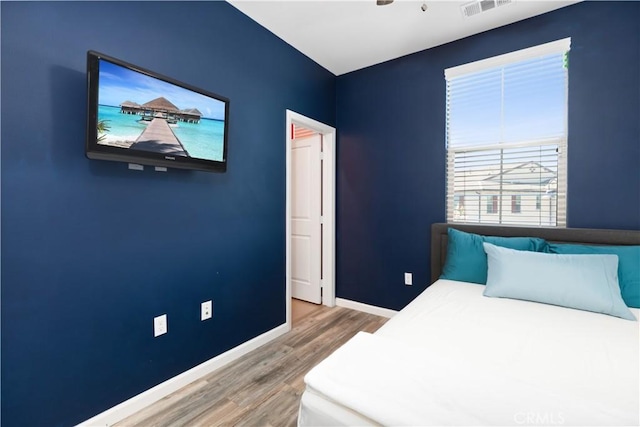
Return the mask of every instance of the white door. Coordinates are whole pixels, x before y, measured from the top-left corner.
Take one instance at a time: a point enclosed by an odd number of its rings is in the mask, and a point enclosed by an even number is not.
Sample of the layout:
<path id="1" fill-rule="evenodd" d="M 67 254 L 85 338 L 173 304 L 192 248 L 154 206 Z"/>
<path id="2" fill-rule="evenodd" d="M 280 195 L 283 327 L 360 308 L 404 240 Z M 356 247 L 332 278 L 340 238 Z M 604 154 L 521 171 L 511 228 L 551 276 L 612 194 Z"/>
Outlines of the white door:
<path id="1" fill-rule="evenodd" d="M 292 294 L 294 298 L 305 300 L 317 304 L 321 304 L 321 255 L 322 251 L 321 226 L 321 150 L 322 136 L 318 134 L 309 137 L 293 139 L 291 148 L 292 174 L 291 189 L 292 193 L 291 232 L 291 262 Z"/>

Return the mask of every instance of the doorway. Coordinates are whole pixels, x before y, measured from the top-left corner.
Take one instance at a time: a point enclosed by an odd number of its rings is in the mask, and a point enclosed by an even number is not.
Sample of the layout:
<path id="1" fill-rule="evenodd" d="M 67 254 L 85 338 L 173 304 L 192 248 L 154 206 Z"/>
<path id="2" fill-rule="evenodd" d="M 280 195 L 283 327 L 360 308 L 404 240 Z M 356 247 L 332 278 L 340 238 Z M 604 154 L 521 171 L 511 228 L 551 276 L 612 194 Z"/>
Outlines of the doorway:
<path id="1" fill-rule="evenodd" d="M 322 236 L 323 232 L 322 215 L 322 135 L 314 131 L 293 123 L 291 131 L 291 215 L 290 219 L 291 229 L 291 292 L 293 298 L 315 304 L 320 304 L 322 300 Z"/>
<path id="2" fill-rule="evenodd" d="M 332 308 L 335 303 L 335 128 L 324 124 L 295 112 L 287 110 L 286 115 L 286 308 L 286 321 L 290 329 L 292 321 L 292 296 L 298 296 Z M 312 244 L 315 238 L 316 244 Z"/>

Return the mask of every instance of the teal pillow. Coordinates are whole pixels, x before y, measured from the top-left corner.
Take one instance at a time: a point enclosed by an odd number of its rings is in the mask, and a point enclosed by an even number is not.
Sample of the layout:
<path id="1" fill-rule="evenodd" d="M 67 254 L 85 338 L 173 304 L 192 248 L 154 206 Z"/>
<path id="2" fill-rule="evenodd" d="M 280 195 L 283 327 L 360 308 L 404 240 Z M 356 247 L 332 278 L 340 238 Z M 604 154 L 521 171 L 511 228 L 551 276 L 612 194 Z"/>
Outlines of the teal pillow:
<path id="1" fill-rule="evenodd" d="M 484 296 L 520 299 L 606 314 L 629 320 L 636 320 L 622 299 L 618 282 L 618 256 L 612 254 L 566 255 L 512 250 L 485 243 L 483 245 L 488 257 L 488 278 L 484 292 Z"/>
<path id="2" fill-rule="evenodd" d="M 549 243 L 547 252 L 557 254 L 613 254 L 617 255 L 619 259 L 618 270 L 618 278 L 623 299 L 628 307 L 640 308 L 640 246 L 595 246 L 572 244 L 561 244 Z"/>
<path id="3" fill-rule="evenodd" d="M 486 242 L 499 246 L 520 250 L 539 252 L 545 252 L 548 244 L 544 239 L 525 237 L 507 237 L 483 236 L 450 228 L 448 228 L 448 243 L 446 260 L 441 277 L 439 278 L 481 284 L 485 284 L 487 279 L 487 257 L 482 244 Z"/>

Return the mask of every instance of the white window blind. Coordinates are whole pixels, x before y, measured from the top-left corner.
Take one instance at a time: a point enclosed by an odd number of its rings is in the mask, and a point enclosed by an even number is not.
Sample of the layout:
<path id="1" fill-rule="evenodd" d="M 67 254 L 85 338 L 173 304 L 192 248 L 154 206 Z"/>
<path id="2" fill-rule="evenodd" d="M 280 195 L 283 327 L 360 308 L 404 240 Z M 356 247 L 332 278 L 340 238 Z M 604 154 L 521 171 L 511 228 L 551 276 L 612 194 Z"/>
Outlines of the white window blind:
<path id="1" fill-rule="evenodd" d="M 548 226 L 566 226 L 567 110 L 569 38 L 445 70 L 447 90 L 446 120 L 447 168 L 447 222 Z"/>

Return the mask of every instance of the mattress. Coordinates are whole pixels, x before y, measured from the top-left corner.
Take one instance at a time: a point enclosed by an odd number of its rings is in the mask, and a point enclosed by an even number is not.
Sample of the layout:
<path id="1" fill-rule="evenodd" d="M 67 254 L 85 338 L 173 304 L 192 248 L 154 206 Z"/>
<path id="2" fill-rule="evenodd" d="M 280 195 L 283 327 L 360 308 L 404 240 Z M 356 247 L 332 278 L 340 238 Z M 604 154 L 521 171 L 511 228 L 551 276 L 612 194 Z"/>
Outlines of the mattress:
<path id="1" fill-rule="evenodd" d="M 640 421 L 640 323 L 601 314 L 531 302 L 482 296 L 483 286 L 439 279 L 374 334 L 360 333 L 305 376 L 306 390 L 302 397 L 298 422 L 300 426 L 341 425 L 638 425 Z M 631 309 L 636 318 L 640 318 L 640 309 Z"/>

